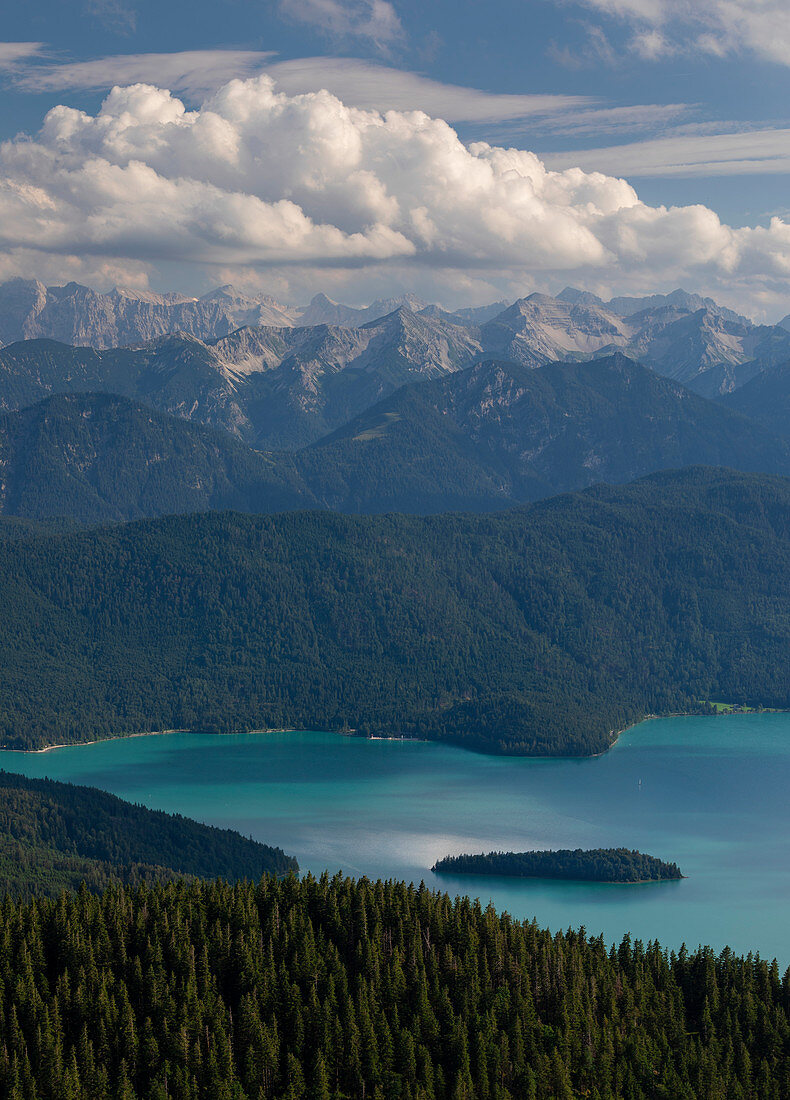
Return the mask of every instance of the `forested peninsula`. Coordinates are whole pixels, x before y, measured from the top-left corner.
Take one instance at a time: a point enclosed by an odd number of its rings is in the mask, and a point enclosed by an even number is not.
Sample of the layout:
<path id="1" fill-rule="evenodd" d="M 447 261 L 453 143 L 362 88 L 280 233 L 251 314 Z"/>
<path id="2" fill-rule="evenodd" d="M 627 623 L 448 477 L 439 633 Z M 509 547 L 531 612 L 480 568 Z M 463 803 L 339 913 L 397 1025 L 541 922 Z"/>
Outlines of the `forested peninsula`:
<path id="1" fill-rule="evenodd" d="M 7 539 L 0 523 L 0 668 L 0 743 L 23 749 L 167 728 L 222 732 L 272 728 L 333 729 L 445 739 L 484 751 L 529 754 L 590 754 L 609 748 L 616 732 L 650 714 L 712 711 L 705 698 L 782 708 L 790 707 L 790 480 L 710 469 L 654 475 L 625 487 L 598 487 L 496 515 L 348 516 L 317 512 L 256 516 L 228 513 L 181 516 L 53 535 L 12 523 Z"/>
<path id="2" fill-rule="evenodd" d="M 285 874 L 298 871 L 298 863 L 281 850 L 249 839 L 229 829 L 214 828 L 183 817 L 137 806 L 97 789 L 42 779 L 33 779 L 0 770 L 0 893 L 24 898 L 57 894 L 64 889 L 76 890 L 83 882 L 93 891 L 104 889 L 111 881 L 134 884 L 195 878 L 257 881 L 264 873 Z"/>
<path id="3" fill-rule="evenodd" d="M 437 861 L 431 869 L 435 874 L 464 874 L 502 876 L 525 878 L 544 878 L 613 883 L 638 883 L 681 879 L 683 875 L 676 863 L 669 863 L 635 850 L 611 849 L 540 850 L 523 852 L 491 852 L 486 854 L 447 856 Z"/>

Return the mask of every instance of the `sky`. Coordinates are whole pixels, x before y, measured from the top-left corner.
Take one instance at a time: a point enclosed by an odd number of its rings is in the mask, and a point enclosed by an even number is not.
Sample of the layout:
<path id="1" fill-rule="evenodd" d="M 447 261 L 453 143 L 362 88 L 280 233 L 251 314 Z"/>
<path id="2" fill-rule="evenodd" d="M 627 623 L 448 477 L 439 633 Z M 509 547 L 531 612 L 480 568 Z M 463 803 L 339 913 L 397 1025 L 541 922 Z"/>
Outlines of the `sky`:
<path id="1" fill-rule="evenodd" d="M 790 21 L 785 0 L 430 0 L 39 0 L 4 10 L 0 64 L 0 280 L 18 276 L 60 284 L 73 279 L 105 290 L 114 285 L 200 294 L 224 282 L 298 304 L 320 291 L 353 304 L 409 290 L 451 308 L 575 285 L 605 296 L 687 288 L 760 320 L 774 321 L 790 312 Z"/>

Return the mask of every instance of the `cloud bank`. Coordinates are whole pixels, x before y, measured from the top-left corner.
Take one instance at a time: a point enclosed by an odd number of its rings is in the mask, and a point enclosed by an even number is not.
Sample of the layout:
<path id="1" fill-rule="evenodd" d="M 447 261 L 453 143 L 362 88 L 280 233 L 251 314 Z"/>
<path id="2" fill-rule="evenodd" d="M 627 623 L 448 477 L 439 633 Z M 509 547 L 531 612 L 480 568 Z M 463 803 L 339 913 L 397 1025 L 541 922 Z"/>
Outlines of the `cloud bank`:
<path id="1" fill-rule="evenodd" d="M 247 78 L 258 74 L 274 55 L 270 52 L 247 50 L 219 49 L 182 51 L 167 53 L 122 54 L 82 61 L 51 60 L 40 43 L 0 43 L 0 70 L 4 69 L 14 87 L 25 92 L 59 92 L 75 89 L 106 89 L 114 85 L 149 83 L 184 93 L 192 99 L 201 99 L 234 78 Z M 23 53 L 21 47 L 36 47 Z"/>
<path id="2" fill-rule="evenodd" d="M 553 168 L 579 166 L 635 178 L 666 176 L 685 177 L 727 175 L 790 174 L 790 129 L 760 129 L 726 133 L 698 133 L 693 125 L 666 137 L 606 147 L 546 155 L 545 160 Z"/>
<path id="3" fill-rule="evenodd" d="M 148 84 L 113 89 L 95 116 L 60 105 L 48 113 L 38 134 L 0 145 L 0 273 L 51 274 L 59 265 L 73 277 L 79 264 L 117 272 L 127 267 L 136 282 L 146 272 L 156 281 L 179 270 L 209 282 L 236 276 L 276 288 L 343 287 L 353 297 L 409 285 L 448 300 L 485 296 L 491 290 L 514 294 L 553 280 L 575 281 L 596 289 L 633 290 L 685 283 L 750 309 L 774 305 L 790 292 L 790 225 L 775 218 L 768 227 L 729 228 L 706 206 L 664 208 L 645 205 L 627 181 L 576 167 L 551 170 L 532 152 L 478 142 L 466 146 L 447 122 L 417 111 L 378 112 L 349 107 L 326 91 L 292 96 L 278 91 L 271 76 L 229 82 L 194 111 L 169 92 Z"/>
<path id="4" fill-rule="evenodd" d="M 385 49 L 404 37 L 403 27 L 393 5 L 387 0 L 280 0 L 279 7 L 281 13 L 288 18 L 313 28 L 319 32 L 333 38 L 358 38 L 367 39 L 380 49 Z"/>
<path id="5" fill-rule="evenodd" d="M 746 50 L 781 65 L 790 65 L 790 22 L 786 0 L 576 0 L 606 15 L 625 20 L 633 29 L 632 47 L 644 58 L 654 60 L 670 55 L 696 52 L 721 57 Z"/>

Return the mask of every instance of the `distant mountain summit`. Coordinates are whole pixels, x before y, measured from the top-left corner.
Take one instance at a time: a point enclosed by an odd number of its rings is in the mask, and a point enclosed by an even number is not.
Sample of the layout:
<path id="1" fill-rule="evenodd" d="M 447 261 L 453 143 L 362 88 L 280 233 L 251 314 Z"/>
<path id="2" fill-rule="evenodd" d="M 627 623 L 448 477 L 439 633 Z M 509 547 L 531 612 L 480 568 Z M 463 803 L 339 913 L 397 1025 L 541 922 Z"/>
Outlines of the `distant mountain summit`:
<path id="1" fill-rule="evenodd" d="M 298 322 L 300 326 L 312 326 L 322 324 L 349 327 L 359 327 L 402 308 L 417 312 L 429 304 L 415 295 L 408 294 L 386 299 L 378 299 L 365 308 L 356 308 L 340 304 L 321 293 L 314 296 L 307 307 L 299 311 Z"/>
<path id="2" fill-rule="evenodd" d="M 609 354 L 618 349 L 663 374 L 684 383 L 707 397 L 735 389 L 766 366 L 790 357 L 790 332 L 777 326 L 761 326 L 719 306 L 715 302 L 682 291 L 645 298 L 619 298 L 606 303 L 594 295 L 568 287 L 555 298 L 537 293 L 518 301 L 480 327 L 480 340 L 486 354 L 532 367 L 565 359 L 583 360 Z"/>
<path id="3" fill-rule="evenodd" d="M 539 366 L 546 362 L 572 358 L 589 358 L 605 349 L 627 346 L 631 330 L 618 317 L 603 306 L 585 301 L 571 302 L 541 294 L 534 294 L 517 302 L 480 327 L 481 342 L 487 354 L 527 366 Z"/>

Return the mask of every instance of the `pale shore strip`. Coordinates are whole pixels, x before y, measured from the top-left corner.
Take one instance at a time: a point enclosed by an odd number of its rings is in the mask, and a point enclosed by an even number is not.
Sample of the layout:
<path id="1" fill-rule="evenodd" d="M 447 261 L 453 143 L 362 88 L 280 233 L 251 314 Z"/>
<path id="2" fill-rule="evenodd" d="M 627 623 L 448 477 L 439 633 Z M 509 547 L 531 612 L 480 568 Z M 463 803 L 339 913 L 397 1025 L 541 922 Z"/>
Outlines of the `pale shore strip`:
<path id="1" fill-rule="evenodd" d="M 49 752 L 57 749 L 82 747 L 114 741 L 124 741 L 136 738 L 158 736 L 177 733 L 191 733 L 196 732 L 188 729 L 174 729 L 169 729 L 146 731 L 128 734 L 122 734 L 86 741 L 76 741 L 59 744 L 54 744 L 35 749 L 20 749 L 4 748 L 0 749 L 0 753 L 7 752 L 19 752 L 27 754 L 40 754 Z M 293 729 L 264 729 L 244 731 L 243 735 L 280 733 L 303 732 Z"/>
<path id="2" fill-rule="evenodd" d="M 88 741 L 77 741 L 66 743 L 49 745 L 38 749 L 2 749 L 0 752 L 22 752 L 28 754 L 41 754 L 63 748 L 72 748 L 99 744 L 105 742 L 123 740 L 129 740 L 133 738 L 156 736 L 173 733 L 185 733 L 191 731 L 175 729 L 167 729 L 155 731 L 144 731 L 135 733 L 115 735 L 105 738 L 100 738 Z"/>

